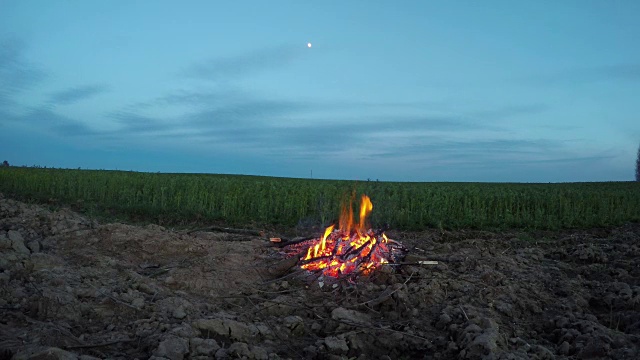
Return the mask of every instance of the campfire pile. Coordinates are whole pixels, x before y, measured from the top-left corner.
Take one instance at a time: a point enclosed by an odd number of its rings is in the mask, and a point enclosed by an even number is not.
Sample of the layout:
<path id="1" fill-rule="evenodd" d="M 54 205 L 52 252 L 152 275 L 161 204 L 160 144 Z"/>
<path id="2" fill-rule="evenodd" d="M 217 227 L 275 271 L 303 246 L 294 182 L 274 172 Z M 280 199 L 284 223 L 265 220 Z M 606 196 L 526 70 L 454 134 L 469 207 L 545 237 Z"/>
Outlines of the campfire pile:
<path id="1" fill-rule="evenodd" d="M 405 256 L 407 249 L 400 243 L 388 238 L 382 229 L 375 231 L 369 228 L 366 222 L 366 218 L 373 208 L 372 202 L 368 196 L 363 195 L 360 208 L 359 223 L 354 223 L 352 201 L 343 206 L 338 229 L 333 225 L 329 226 L 322 237 L 293 242 L 285 244 L 283 251 L 286 257 L 298 257 L 297 265 L 302 269 L 329 277 L 337 278 L 371 274 L 374 270 L 386 264 L 394 264 Z"/>

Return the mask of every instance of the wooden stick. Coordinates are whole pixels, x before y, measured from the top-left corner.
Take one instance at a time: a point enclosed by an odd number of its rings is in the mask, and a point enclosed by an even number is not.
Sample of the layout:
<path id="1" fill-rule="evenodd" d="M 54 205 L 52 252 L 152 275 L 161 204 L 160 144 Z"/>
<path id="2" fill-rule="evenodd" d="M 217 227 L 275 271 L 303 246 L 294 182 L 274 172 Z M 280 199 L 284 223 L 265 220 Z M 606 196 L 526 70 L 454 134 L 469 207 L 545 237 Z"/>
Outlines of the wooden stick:
<path id="1" fill-rule="evenodd" d="M 141 311 L 143 310 L 132 305 L 120 300 L 105 292 L 101 291 L 94 286 L 92 286 L 98 293 L 109 298 L 113 301 L 117 303 L 128 307 L 133 309 L 137 311 Z"/>
<path id="2" fill-rule="evenodd" d="M 306 236 L 308 237 L 297 238 L 293 238 L 295 239 L 288 240 L 285 238 L 281 238 L 282 241 L 280 242 L 273 243 L 274 246 L 280 247 L 284 247 L 295 244 L 310 240 L 317 238 L 319 238 L 319 236 Z"/>
<path id="3" fill-rule="evenodd" d="M 459 307 L 463 313 L 464 316 L 467 321 L 469 321 L 469 318 L 466 313 L 463 307 L 460 305 Z"/>
<path id="4" fill-rule="evenodd" d="M 196 229 L 188 231 L 187 234 L 190 234 L 196 232 L 209 231 L 228 233 L 247 235 L 263 237 L 265 236 L 265 232 L 261 230 L 261 231 L 254 230 L 248 229 L 241 229 L 229 228 L 214 226 L 209 227 Z"/>
<path id="5" fill-rule="evenodd" d="M 389 299 L 396 292 L 403 287 L 399 287 L 393 291 L 391 287 L 389 287 L 384 291 L 377 298 L 348 307 L 351 308 L 356 308 L 363 305 L 375 306 Z M 415 275 L 412 272 L 408 278 L 407 278 L 403 284 L 403 286 L 407 284 L 411 279 Z"/>
<path id="6" fill-rule="evenodd" d="M 118 344 L 118 343 L 129 342 L 133 341 L 133 339 L 119 339 L 121 340 L 116 340 L 108 342 L 101 343 L 95 344 L 85 344 L 81 345 L 65 346 L 66 349 L 80 349 L 87 348 L 100 347 Z"/>
<path id="7" fill-rule="evenodd" d="M 412 262 L 390 263 L 380 264 L 386 266 L 394 266 L 413 265 L 438 265 L 439 263 L 438 261 L 426 260 L 422 260 L 424 261 Z"/>

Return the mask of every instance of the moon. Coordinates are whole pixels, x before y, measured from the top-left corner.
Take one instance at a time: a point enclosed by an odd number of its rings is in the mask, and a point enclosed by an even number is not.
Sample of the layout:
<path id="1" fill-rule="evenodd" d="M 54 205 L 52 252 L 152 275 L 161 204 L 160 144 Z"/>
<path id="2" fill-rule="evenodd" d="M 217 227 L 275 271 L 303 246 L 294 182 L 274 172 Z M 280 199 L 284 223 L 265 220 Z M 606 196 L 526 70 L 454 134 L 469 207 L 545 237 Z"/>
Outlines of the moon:
<path id="1" fill-rule="evenodd" d="M 307 44 L 308 49 L 309 48 L 313 47 L 312 46 L 312 45 L 309 41 Z"/>

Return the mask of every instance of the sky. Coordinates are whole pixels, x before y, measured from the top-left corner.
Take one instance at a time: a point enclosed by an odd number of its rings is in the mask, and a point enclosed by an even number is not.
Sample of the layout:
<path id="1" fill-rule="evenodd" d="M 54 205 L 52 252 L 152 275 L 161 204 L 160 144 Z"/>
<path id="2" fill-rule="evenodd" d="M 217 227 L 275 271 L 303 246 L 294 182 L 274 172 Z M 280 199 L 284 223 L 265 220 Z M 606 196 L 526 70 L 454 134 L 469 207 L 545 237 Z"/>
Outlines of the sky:
<path id="1" fill-rule="evenodd" d="M 640 0 L 449 1 L 166 1 L 0 0 L 0 159 L 15 165 L 164 172 L 213 173 L 332 179 L 396 181 L 547 182 L 632 181 L 640 136 Z"/>

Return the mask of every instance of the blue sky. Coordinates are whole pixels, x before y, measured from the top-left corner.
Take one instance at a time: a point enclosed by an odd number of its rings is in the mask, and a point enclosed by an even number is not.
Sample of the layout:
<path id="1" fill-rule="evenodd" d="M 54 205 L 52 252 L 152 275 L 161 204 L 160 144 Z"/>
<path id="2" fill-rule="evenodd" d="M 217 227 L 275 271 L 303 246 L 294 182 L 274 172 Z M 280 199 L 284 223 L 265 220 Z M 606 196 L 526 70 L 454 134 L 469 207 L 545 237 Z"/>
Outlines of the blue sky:
<path id="1" fill-rule="evenodd" d="M 306 177 L 337 179 L 377 179 L 388 181 L 446 181 L 540 182 L 632 180 L 640 135 L 640 45 L 640 2 L 636 1 L 306 1 L 68 1 L 0 0 L 0 157 L 15 165 L 147 171 L 222 173 Z"/>

